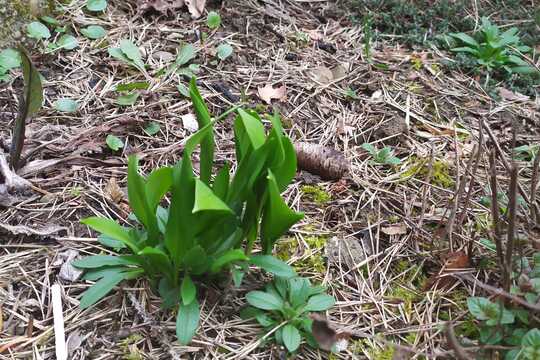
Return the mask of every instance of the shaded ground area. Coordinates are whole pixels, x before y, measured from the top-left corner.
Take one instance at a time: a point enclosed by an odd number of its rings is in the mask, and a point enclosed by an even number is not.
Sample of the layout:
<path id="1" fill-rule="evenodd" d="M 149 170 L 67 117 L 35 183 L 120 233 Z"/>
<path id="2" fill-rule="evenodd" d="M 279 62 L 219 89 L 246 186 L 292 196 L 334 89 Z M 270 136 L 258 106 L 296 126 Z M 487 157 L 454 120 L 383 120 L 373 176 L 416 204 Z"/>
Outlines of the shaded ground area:
<path id="1" fill-rule="evenodd" d="M 414 51 L 380 40 L 371 44 L 371 58 L 364 57 L 362 27 L 351 20 L 352 16 L 333 2 L 269 1 L 261 2 L 236 0 L 207 6 L 219 10 L 224 26 L 214 31 L 207 30 L 205 20 L 192 20 L 187 12 L 168 17 L 137 13 L 135 2 L 114 2 L 103 16 L 92 16 L 81 9 L 81 2 L 74 2 L 60 21 L 75 25 L 100 24 L 109 31 L 105 40 L 81 40 L 79 49 L 32 57 L 45 79 L 45 108 L 28 126 L 26 151 L 28 160 L 43 160 L 39 167 L 25 168 L 22 173 L 36 188 L 24 201 L 0 212 L 0 311 L 4 329 L 0 337 L 0 358 L 55 358 L 49 287 L 56 282 L 63 284 L 66 328 L 73 359 L 175 359 L 284 358 L 281 350 L 271 346 L 259 347 L 260 327 L 238 317 L 246 292 L 261 284 L 262 274 L 253 273 L 239 290 L 220 283 L 207 287 L 202 297 L 201 327 L 191 346 L 179 347 L 174 340 L 174 313 L 160 311 L 160 299 L 142 282 L 128 283 L 92 309 L 80 311 L 77 298 L 89 286 L 60 271 L 70 257 L 107 252 L 78 220 L 89 215 L 108 216 L 127 223 L 130 210 L 125 197 L 127 154 L 139 153 L 144 171 L 180 160 L 184 141 L 191 133 L 185 116 L 192 113 L 190 102 L 176 89 L 179 83 L 187 84 L 185 77 L 161 71 L 183 43 L 193 43 L 199 51 L 192 63 L 200 65 L 199 85 L 212 113 L 218 115 L 240 100 L 264 113 L 274 110 L 257 96 L 257 89 L 268 84 L 286 87 L 286 99 L 274 102 L 292 140 L 323 144 L 343 152 L 350 163 L 350 173 L 340 181 L 326 182 L 307 172 L 300 172 L 285 195 L 290 205 L 307 215 L 276 248 L 277 255 L 289 261 L 300 273 L 326 285 L 338 301 L 327 317 L 339 327 L 380 338 L 354 337 L 345 353 L 331 355 L 303 347 L 297 359 L 341 358 L 391 358 L 394 351 L 387 343 L 399 343 L 417 357 L 453 356 L 442 331 L 447 320 L 454 320 L 459 335 L 475 339 L 464 299 L 480 290 L 467 279 L 435 282 L 451 268 L 487 284 L 495 280 L 493 253 L 481 240 L 488 237 L 489 209 L 482 199 L 488 195 L 487 148 L 498 148 L 501 158 L 510 159 L 512 125 L 517 129 L 517 145 L 540 143 L 539 99 L 505 96 L 494 102 L 474 79 L 440 66 L 448 55 L 438 50 Z M 108 56 L 107 47 L 128 37 L 144 50 L 147 74 L 133 70 Z M 0 86 L 0 131 L 4 140 L 9 138 L 21 82 L 20 75 L 10 84 Z M 222 121 L 216 128 L 217 149 L 221 162 L 234 156 L 232 121 Z M 148 80 L 150 88 L 141 91 L 135 106 L 116 106 L 117 85 Z M 379 148 L 390 146 L 400 165 L 377 165 L 361 145 L 368 142 Z M 75 115 L 61 115 L 50 105 L 62 96 L 77 100 L 81 107 Z M 540 236 L 526 225 L 530 207 L 521 207 L 519 230 L 527 242 Z M 519 174 L 526 201 L 532 174 L 530 161 L 521 161 Z M 224 61 L 216 60 L 216 46 L 226 41 L 235 49 L 233 55 Z M 124 150 L 113 152 L 104 144 L 107 134 L 114 134 L 125 142 Z M 452 201 L 461 182 L 470 194 L 470 201 Z M 508 178 L 503 162 L 496 164 L 503 190 Z M 475 150 L 482 122 L 486 125 L 479 154 Z M 154 136 L 145 132 L 152 121 L 161 127 Z M 467 165 L 478 156 L 476 172 Z"/>

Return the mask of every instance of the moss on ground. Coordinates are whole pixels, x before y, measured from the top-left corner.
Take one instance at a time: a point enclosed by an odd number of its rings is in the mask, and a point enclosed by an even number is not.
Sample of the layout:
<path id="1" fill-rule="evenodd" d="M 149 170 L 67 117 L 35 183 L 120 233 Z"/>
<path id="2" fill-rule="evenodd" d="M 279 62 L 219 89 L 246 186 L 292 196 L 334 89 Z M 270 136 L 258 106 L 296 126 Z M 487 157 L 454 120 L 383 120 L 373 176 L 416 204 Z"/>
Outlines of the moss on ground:
<path id="1" fill-rule="evenodd" d="M 442 160 L 434 159 L 432 166 L 432 173 L 430 183 L 443 188 L 452 188 L 454 185 L 454 181 L 450 174 L 450 168 L 448 163 Z M 410 161 L 410 165 L 406 171 L 401 174 L 401 179 L 405 180 L 415 176 L 425 181 L 429 173 L 429 159 L 425 158 L 412 158 Z"/>
<path id="2" fill-rule="evenodd" d="M 302 193 L 309 199 L 319 205 L 324 205 L 330 201 L 331 199 L 331 194 L 324 190 L 322 187 L 318 186 L 309 185 L 305 185 L 301 187 L 301 189 Z"/>
<path id="3" fill-rule="evenodd" d="M 326 264 L 323 256 L 324 252 L 324 248 L 328 239 L 326 236 L 312 236 L 304 238 L 304 240 L 307 247 L 304 251 L 304 254 L 298 254 L 301 256 L 305 255 L 305 251 L 310 254 L 296 261 L 291 265 L 298 271 L 305 271 L 321 273 L 326 273 Z M 276 254 L 279 259 L 286 261 L 290 259 L 293 255 L 297 253 L 297 243 L 295 238 L 285 238 L 276 245 Z"/>

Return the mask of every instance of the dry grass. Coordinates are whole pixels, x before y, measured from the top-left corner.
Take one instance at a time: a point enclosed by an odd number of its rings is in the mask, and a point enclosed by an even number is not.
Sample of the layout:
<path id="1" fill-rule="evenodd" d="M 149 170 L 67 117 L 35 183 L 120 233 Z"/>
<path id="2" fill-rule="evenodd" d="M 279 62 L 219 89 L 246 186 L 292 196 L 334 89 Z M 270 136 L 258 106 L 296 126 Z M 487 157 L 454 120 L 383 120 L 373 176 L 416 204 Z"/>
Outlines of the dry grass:
<path id="1" fill-rule="evenodd" d="M 291 264 L 325 253 L 323 249 L 311 249 L 306 237 L 325 235 L 363 244 L 367 257 L 355 259 L 355 265 L 342 261 L 327 263 L 324 274 L 305 268 L 303 274 L 326 284 L 338 302 L 328 315 L 334 323 L 357 334 L 361 332 L 373 336 L 356 338 L 338 359 L 373 358 L 390 343 L 398 343 L 412 350 L 411 357 L 453 357 L 444 337 L 444 323 L 450 318 L 458 324 L 465 318 L 464 298 L 479 291 L 472 282 L 459 281 L 444 289 L 425 289 L 426 278 L 438 273 L 451 246 L 454 252 L 475 242 L 470 264 L 493 255 L 477 243 L 486 233 L 489 209 L 479 203 L 482 196 L 488 196 L 487 149 L 495 145 L 486 135 L 477 172 L 472 176 L 470 205 L 463 209 L 463 196 L 455 208 L 463 223 L 454 224 L 450 242 L 440 238 L 454 205 L 453 198 L 479 136 L 479 120 L 487 123 L 507 159 L 512 124 L 518 128 L 518 143 L 540 143 L 540 122 L 537 99 L 524 102 L 493 102 L 474 80 L 457 73 L 445 73 L 437 66 L 445 55 L 437 50 L 421 53 L 379 43 L 373 46 L 373 62 L 386 65 L 389 70 L 377 70 L 362 57 L 362 30 L 352 26 L 345 15 L 334 12 L 332 2 L 318 1 L 233 1 L 226 2 L 220 11 L 224 24 L 203 43 L 196 38 L 205 28 L 205 20 L 194 21 L 181 12 L 170 18 L 137 14 L 135 2 L 110 4 L 106 14 L 98 18 L 82 11 L 82 1 L 75 1 L 60 19 L 78 29 L 81 25 L 100 24 L 109 30 L 105 42 L 82 40 L 78 50 L 33 56 L 45 79 L 45 108 L 29 125 L 26 147 L 30 159 L 46 161 L 23 174 L 39 189 L 22 202 L 0 213 L 0 226 L 5 229 L 0 246 L 0 359 L 55 359 L 50 287 L 54 282 L 62 285 L 66 336 L 72 359 L 187 359 L 259 359 L 284 358 L 281 350 L 271 346 L 259 347 L 260 327 L 237 317 L 246 291 L 261 284 L 262 276 L 254 273 L 241 289 L 205 288 L 200 331 L 190 346 L 180 347 L 175 342 L 173 313 L 160 310 L 160 300 L 143 282 L 125 283 L 99 304 L 82 312 L 78 307 L 78 297 L 90 284 L 62 280 L 59 276 L 65 252 L 72 249 L 81 255 L 110 251 L 100 246 L 92 233 L 78 222 L 88 215 L 110 216 L 126 223 L 129 208 L 110 182 L 114 177 L 122 190 L 126 184 L 126 154 L 137 152 L 142 158 L 143 171 L 178 161 L 188 130 L 183 128 L 181 118 L 192 111 L 189 101 L 181 96 L 175 86 L 183 80 L 176 74 L 157 75 L 164 64 L 152 54 L 162 50 L 174 54 L 182 42 L 194 43 L 199 51 L 195 63 L 201 64 L 200 89 L 214 115 L 226 111 L 232 102 L 219 89 L 225 88 L 239 98 L 243 90 L 250 105 L 260 104 L 256 89 L 269 83 L 287 85 L 287 101 L 277 103 L 292 140 L 324 144 L 342 151 L 351 163 L 350 176 L 338 182 L 325 182 L 301 172 L 285 195 L 295 209 L 307 212 L 304 221 L 292 228 L 290 235 L 297 245 Z M 146 76 L 108 57 L 106 43 L 113 45 L 127 37 L 144 49 L 149 70 Z M 9 138 L 20 78 L 0 88 L 0 131 L 4 140 Z M 117 84 L 147 80 L 151 91 L 143 92 L 136 105 L 122 108 L 113 103 Z M 391 145 L 403 164 L 395 167 L 374 165 L 360 144 Z M 234 150 L 230 121 L 223 121 L 215 131 L 219 162 L 232 157 Z M 333 196 L 330 202 L 319 206 L 302 195 L 301 186 L 315 182 Z M 52 109 L 52 103 L 61 96 L 77 100 L 82 108 L 75 115 L 62 115 Z M 341 65 L 345 70 L 337 80 L 317 84 L 312 75 L 321 65 L 330 68 Z M 235 49 L 234 55 L 223 63 L 214 63 L 213 48 L 226 39 Z M 492 268 L 472 267 L 460 270 L 488 283 L 498 279 Z M 111 133 L 121 137 L 128 146 L 115 155 L 105 145 L 105 136 Z M 529 190 L 532 164 L 520 163 L 520 185 Z M 326 359 L 329 355 L 304 347 L 297 359 Z M 437 164 L 445 164 L 451 184 L 437 183 Z M 160 123 L 161 132 L 151 137 L 142 130 L 150 120 Z M 521 212 L 518 231 L 526 232 L 527 212 Z M 419 173 L 410 172 L 420 158 L 426 162 Z M 501 163 L 499 182 L 506 186 L 508 178 Z M 411 57 L 421 58 L 422 69 L 414 70 Z M 321 42 L 335 46 L 335 53 L 321 50 Z M 345 90 L 354 89 L 359 99 L 347 99 Z M 406 230 L 390 236 L 388 229 L 396 226 Z M 296 54 L 297 60 L 286 60 L 288 52 Z M 319 13 L 326 17 L 326 23 L 319 22 Z M 11 228 L 22 224 L 30 229 Z"/>

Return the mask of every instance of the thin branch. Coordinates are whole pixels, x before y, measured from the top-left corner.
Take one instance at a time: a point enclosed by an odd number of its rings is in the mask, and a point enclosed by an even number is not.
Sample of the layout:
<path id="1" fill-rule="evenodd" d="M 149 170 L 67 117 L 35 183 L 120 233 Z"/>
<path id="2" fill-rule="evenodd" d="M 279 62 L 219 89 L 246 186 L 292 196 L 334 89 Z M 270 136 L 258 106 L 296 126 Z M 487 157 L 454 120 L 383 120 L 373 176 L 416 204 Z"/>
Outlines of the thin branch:
<path id="1" fill-rule="evenodd" d="M 512 259 L 514 248 L 515 234 L 517 203 L 517 193 L 518 171 L 518 166 L 513 162 L 510 173 L 510 184 L 508 198 L 509 196 L 508 213 L 508 224 L 507 239 L 505 264 L 507 268 L 504 288 L 506 291 L 510 291 L 512 267 Z"/>
<path id="2" fill-rule="evenodd" d="M 501 230 L 500 223 L 497 184 L 496 161 L 496 153 L 494 149 L 490 153 L 489 161 L 490 167 L 490 179 L 491 201 L 491 211 L 493 227 L 493 233 L 494 241 L 496 245 L 496 249 L 499 265 L 503 272 L 506 272 L 506 267 L 505 267 L 503 247 L 501 237 Z"/>
<path id="3" fill-rule="evenodd" d="M 448 322 L 445 328 L 445 332 L 448 344 L 454 351 L 455 356 L 459 360 L 467 360 L 471 359 L 471 357 L 464 349 L 459 343 L 457 339 L 454 330 L 452 322 Z"/>

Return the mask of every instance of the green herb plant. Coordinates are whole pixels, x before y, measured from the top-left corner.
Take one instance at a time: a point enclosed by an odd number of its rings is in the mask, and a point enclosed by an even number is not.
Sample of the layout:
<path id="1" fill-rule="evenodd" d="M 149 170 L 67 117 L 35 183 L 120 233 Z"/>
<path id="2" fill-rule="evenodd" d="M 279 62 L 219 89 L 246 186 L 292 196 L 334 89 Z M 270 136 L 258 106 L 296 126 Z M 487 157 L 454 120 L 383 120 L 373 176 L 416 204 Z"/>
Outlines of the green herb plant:
<path id="1" fill-rule="evenodd" d="M 289 352 L 295 352 L 299 347 L 303 339 L 313 348 L 319 347 L 312 333 L 312 320 L 309 316 L 309 312 L 318 312 L 327 310 L 335 304 L 335 298 L 325 293 L 326 289 L 322 286 L 312 286 L 309 280 L 301 277 L 283 278 L 277 277 L 273 282 L 267 284 L 264 291 L 251 291 L 246 296 L 246 300 L 251 306 L 246 307 L 240 315 L 244 318 L 255 318 L 260 325 L 268 332 L 275 330 L 271 338 L 280 345 L 284 345 Z"/>
<path id="2" fill-rule="evenodd" d="M 493 301 L 484 297 L 471 297 L 466 300 L 470 314 L 479 322 L 479 342 L 484 345 L 501 345 L 505 360 L 531 360 L 540 358 L 540 331 L 538 327 L 538 323 L 535 318 L 530 316 L 530 310 L 516 303 L 506 305 L 501 302 Z M 526 257 L 520 259 L 516 265 L 517 271 L 513 273 L 514 281 L 510 291 L 513 295 L 522 298 L 530 304 L 536 304 L 540 298 L 540 253 L 535 253 L 531 265 Z"/>
<path id="3" fill-rule="evenodd" d="M 364 143 L 361 147 L 365 150 L 372 156 L 372 160 L 369 162 L 373 164 L 392 165 L 399 165 L 402 160 L 394 156 L 392 151 L 390 147 L 385 147 L 379 150 L 376 147 L 369 143 Z"/>
<path id="4" fill-rule="evenodd" d="M 278 115 L 270 117 L 271 129 L 267 132 L 259 116 L 255 113 L 235 107 L 216 118 L 211 117 L 193 78 L 190 84 L 190 94 L 200 129 L 188 139 L 184 146 L 182 160 L 174 166 L 156 168 L 146 178 L 139 174 L 137 157 L 131 155 L 128 166 L 128 198 L 136 223 L 132 226 L 123 226 L 111 219 L 100 217 L 85 218 L 82 222 L 101 233 L 100 240 L 102 244 L 120 250 L 120 255 L 95 255 L 75 261 L 73 265 L 86 270 L 84 280 L 98 281 L 86 291 L 80 301 L 81 308 L 87 308 L 101 299 L 122 281 L 144 276 L 161 296 L 164 308 L 178 307 L 176 333 L 180 344 L 188 344 L 196 332 L 199 321 L 199 307 L 196 282 L 218 279 L 231 273 L 235 284 L 239 284 L 250 265 L 258 266 L 279 276 L 290 277 L 296 275 L 291 267 L 270 255 L 275 242 L 294 224 L 304 216 L 290 209 L 280 195 L 296 174 L 296 158 L 293 143 L 284 135 Z M 230 166 L 226 164 L 213 176 L 214 148 L 213 125 L 234 110 L 237 114 L 234 125 L 237 164 L 235 173 L 231 175 Z M 194 173 L 191 156 L 200 144 L 200 175 Z M 253 255 L 252 250 L 258 237 L 264 254 Z M 170 203 L 168 208 L 160 206 L 167 193 Z"/>
<path id="5" fill-rule="evenodd" d="M 8 81 L 10 78 L 9 74 L 10 70 L 17 68 L 21 66 L 22 62 L 20 54 L 16 49 L 8 48 L 0 51 L 0 81 Z"/>
<path id="6" fill-rule="evenodd" d="M 521 54 L 530 52 L 531 48 L 522 44 L 518 33 L 518 29 L 514 27 L 509 29 L 502 33 L 498 26 L 491 23 L 488 18 L 483 16 L 481 30 L 472 36 L 462 33 L 453 33 L 448 34 L 463 45 L 450 50 L 459 53 L 465 53 L 473 57 L 479 67 L 487 71 L 486 86 L 489 79 L 490 73 L 495 70 L 503 70 L 509 74 L 519 73 L 522 74 L 529 74 L 538 73 L 537 69 L 531 66 L 523 58 Z"/>

